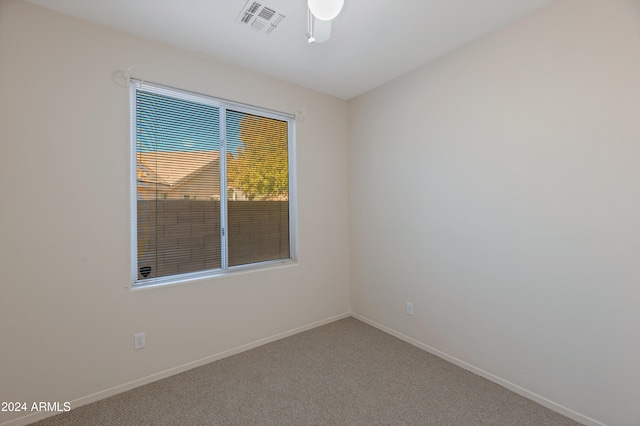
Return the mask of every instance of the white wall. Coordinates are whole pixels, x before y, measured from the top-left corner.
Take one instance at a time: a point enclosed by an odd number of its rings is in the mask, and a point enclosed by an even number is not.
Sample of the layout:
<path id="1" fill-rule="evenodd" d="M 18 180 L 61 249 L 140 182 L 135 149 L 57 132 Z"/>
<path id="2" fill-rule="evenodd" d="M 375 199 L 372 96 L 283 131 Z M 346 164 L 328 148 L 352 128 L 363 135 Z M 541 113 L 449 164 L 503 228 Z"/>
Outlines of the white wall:
<path id="1" fill-rule="evenodd" d="M 360 317 L 441 354 L 587 424 L 640 425 L 640 76 L 640 1 L 560 0 L 488 37 L 349 102 L 349 147 L 352 310 Z M 405 315 L 405 301 L 414 303 L 414 317 Z"/>
<path id="2" fill-rule="evenodd" d="M 100 27 L 15 0 L 0 1 L 0 401 L 73 401 L 75 406 L 251 344 L 348 313 L 350 295 L 356 315 L 441 354 L 588 424 L 634 425 L 640 420 L 640 308 L 639 272 L 640 218 L 640 3 L 635 0 L 561 0 L 503 30 L 348 103 L 349 149 L 347 153 L 347 107 L 345 102 L 205 58 Z M 129 94 L 115 74 L 135 64 L 150 81 L 287 112 L 306 107 L 306 120 L 297 125 L 297 153 L 300 262 L 297 266 L 136 292 L 129 291 Z M 147 333 L 147 349 L 132 351 L 133 333 Z M 0 413 L 0 423 L 18 424 L 37 419 Z M 415 316 L 404 315 L 404 302 L 414 302 Z M 350 264 L 352 276 L 351 296 L 348 288 Z"/>
<path id="3" fill-rule="evenodd" d="M 0 5 L 0 291 L 0 401 L 73 401 L 73 407 L 144 382 L 145 378 L 176 368 L 275 336 L 332 319 L 349 312 L 349 276 L 347 170 L 347 102 L 182 51 L 114 31 L 19 1 L 1 0 Z M 297 139 L 299 263 L 295 266 L 134 292 L 126 288 L 130 281 L 129 92 L 115 74 L 134 64 L 149 81 L 290 113 L 303 106 L 306 110 L 305 121 L 297 123 Z M 133 352 L 133 333 L 146 331 L 147 348 Z M 22 416 L 0 413 L 0 424 Z"/>

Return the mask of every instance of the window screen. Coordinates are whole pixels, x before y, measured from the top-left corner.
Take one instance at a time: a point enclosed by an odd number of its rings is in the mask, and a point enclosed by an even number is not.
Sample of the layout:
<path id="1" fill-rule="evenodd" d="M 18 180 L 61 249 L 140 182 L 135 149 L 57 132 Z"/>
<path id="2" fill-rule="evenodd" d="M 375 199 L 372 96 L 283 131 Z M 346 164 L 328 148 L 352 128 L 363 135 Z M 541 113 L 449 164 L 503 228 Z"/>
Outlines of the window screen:
<path id="1" fill-rule="evenodd" d="M 228 235 L 229 265 L 233 266 L 289 257 L 289 201 L 288 144 L 288 122 L 235 111 L 227 111 L 227 132 L 239 141 L 235 150 L 228 158 L 227 169 L 227 180 L 229 188 L 228 217 Z"/>

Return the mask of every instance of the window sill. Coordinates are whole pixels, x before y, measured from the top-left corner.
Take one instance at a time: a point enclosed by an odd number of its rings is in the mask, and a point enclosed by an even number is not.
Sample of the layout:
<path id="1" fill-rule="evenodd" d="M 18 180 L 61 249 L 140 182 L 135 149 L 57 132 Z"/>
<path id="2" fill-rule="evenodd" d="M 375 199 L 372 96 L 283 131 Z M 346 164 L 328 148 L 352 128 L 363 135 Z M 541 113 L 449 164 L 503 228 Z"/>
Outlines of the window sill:
<path id="1" fill-rule="evenodd" d="M 132 291 L 136 291 L 183 284 L 210 279 L 228 278 L 228 277 L 263 271 L 269 271 L 283 268 L 287 268 L 298 265 L 298 262 L 292 259 L 272 261 L 232 267 L 225 270 L 214 270 L 183 274 L 160 278 L 153 278 L 148 280 L 137 282 L 127 287 Z"/>

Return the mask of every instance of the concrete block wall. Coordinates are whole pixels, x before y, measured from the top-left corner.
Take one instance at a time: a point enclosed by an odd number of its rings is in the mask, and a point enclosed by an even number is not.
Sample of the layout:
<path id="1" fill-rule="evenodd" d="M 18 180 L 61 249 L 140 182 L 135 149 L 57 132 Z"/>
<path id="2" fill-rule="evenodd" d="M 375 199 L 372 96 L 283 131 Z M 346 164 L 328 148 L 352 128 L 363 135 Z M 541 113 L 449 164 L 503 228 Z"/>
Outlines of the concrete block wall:
<path id="1" fill-rule="evenodd" d="M 228 229 L 229 265 L 234 266 L 290 257 L 289 240 L 289 214 L 288 201 L 228 201 Z"/>
<path id="2" fill-rule="evenodd" d="M 221 264 L 220 233 L 220 201 L 186 200 L 168 200 L 138 200 L 138 278 L 142 279 L 219 268 Z M 228 228 L 229 265 L 234 266 L 289 257 L 289 222 L 288 201 L 228 201 Z"/>

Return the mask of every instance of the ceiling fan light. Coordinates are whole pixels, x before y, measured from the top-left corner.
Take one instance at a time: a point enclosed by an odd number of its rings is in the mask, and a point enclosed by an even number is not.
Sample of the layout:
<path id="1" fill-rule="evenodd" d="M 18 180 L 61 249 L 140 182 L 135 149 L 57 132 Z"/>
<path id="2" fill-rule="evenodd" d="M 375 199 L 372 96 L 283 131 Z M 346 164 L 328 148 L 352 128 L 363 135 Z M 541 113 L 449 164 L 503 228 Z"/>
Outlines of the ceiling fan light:
<path id="1" fill-rule="evenodd" d="M 308 0 L 308 6 L 314 16 L 318 19 L 326 21 L 329 21 L 333 19 L 339 14 L 342 9 L 344 4 L 344 0 Z"/>

